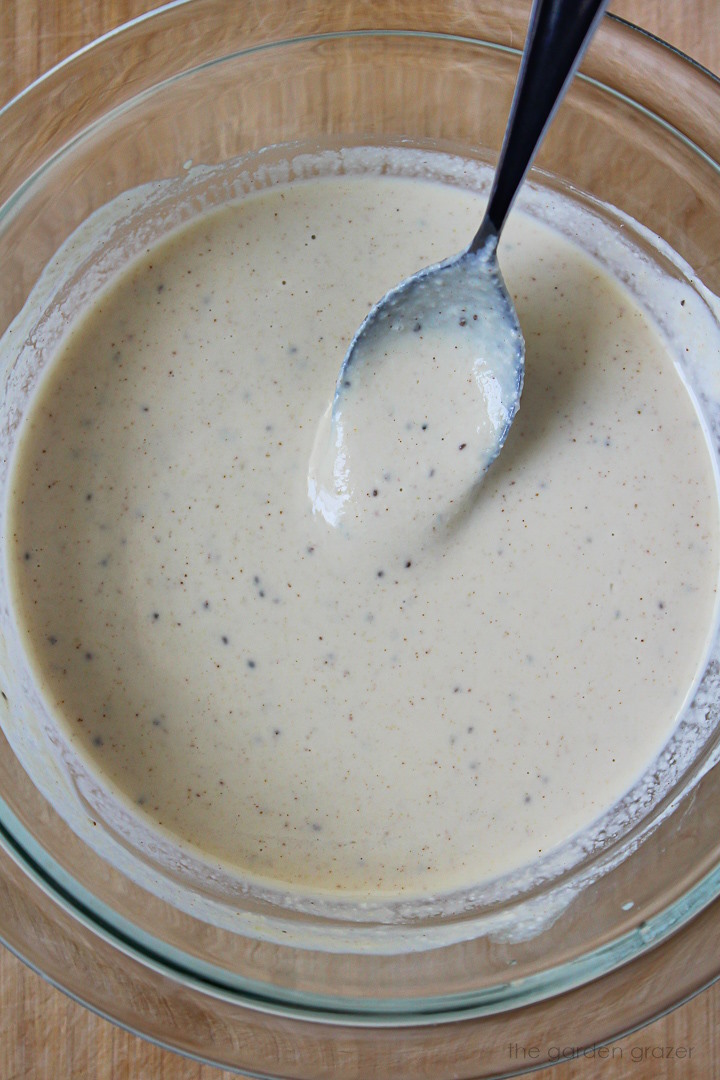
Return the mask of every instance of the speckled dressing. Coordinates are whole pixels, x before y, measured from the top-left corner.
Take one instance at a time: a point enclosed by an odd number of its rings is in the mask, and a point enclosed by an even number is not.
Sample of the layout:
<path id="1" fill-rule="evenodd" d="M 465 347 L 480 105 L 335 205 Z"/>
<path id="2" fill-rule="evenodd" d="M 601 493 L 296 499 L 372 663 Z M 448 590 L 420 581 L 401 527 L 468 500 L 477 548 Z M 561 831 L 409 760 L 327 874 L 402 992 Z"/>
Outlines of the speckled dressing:
<path id="1" fill-rule="evenodd" d="M 528 345 L 523 403 L 501 456 L 457 515 L 428 527 L 388 485 L 352 492 L 360 512 L 331 528 L 308 497 L 308 466 L 347 343 L 369 308 L 391 284 L 464 244 L 467 221 L 480 218 L 481 200 L 466 190 L 397 177 L 324 178 L 274 189 L 203 217 L 135 261 L 75 323 L 35 396 L 13 464 L 8 543 L 14 603 L 38 682 L 75 744 L 147 819 L 213 858 L 262 879 L 346 894 L 426 894 L 467 885 L 532 859 L 586 824 L 627 790 L 668 737 L 700 664 L 714 609 L 718 551 L 717 495 L 710 457 L 694 407 L 659 336 L 625 291 L 570 242 L 518 212 L 508 224 L 501 260 Z"/>

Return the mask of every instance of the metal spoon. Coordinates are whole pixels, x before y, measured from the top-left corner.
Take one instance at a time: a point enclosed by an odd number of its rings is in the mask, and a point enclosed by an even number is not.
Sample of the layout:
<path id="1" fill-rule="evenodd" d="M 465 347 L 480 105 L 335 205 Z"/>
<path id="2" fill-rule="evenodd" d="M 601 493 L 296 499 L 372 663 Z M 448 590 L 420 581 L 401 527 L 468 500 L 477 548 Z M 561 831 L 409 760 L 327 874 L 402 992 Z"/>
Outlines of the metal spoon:
<path id="1" fill-rule="evenodd" d="M 444 454 L 449 444 L 463 452 L 443 474 L 441 495 L 433 496 L 435 511 L 441 514 L 464 497 L 499 454 L 518 408 L 524 379 L 525 346 L 517 315 L 497 264 L 496 249 L 505 220 L 547 128 L 609 0 L 534 0 L 521 65 L 499 162 L 484 219 L 466 252 L 418 272 L 387 294 L 371 310 L 354 337 L 342 364 L 331 409 L 336 447 L 345 447 L 346 432 L 377 424 L 378 416 L 396 416 L 387 385 L 394 379 L 392 394 L 404 393 L 397 371 L 404 366 L 421 388 L 426 377 L 428 394 L 449 394 L 454 438 L 442 437 Z M 463 368 L 460 380 L 445 379 L 436 363 L 435 384 L 422 366 L 423 352 L 436 361 L 442 339 L 453 352 L 453 365 Z M 342 478 L 335 483 L 343 501 L 348 482 Z M 418 347 L 429 338 L 429 347 Z M 408 491 L 407 481 L 398 489 Z"/>

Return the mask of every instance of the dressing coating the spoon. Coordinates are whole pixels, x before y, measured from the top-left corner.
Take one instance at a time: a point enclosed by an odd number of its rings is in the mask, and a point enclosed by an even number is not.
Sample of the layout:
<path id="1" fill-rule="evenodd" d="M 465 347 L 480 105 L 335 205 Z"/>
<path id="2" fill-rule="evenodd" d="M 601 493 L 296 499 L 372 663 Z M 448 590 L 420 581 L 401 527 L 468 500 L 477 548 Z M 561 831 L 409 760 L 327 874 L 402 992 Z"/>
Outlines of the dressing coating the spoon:
<path id="1" fill-rule="evenodd" d="M 496 262 L 485 250 L 449 260 L 418 275 L 410 297 L 403 286 L 388 296 L 361 328 L 362 370 L 355 379 L 355 367 L 345 367 L 343 391 L 335 397 L 331 424 L 329 415 L 318 436 L 309 479 L 312 504 L 333 525 L 390 514 L 390 521 L 443 519 L 457 508 L 455 502 L 479 479 L 497 455 L 512 422 L 522 386 L 523 339 L 515 312 L 504 288 Z M 380 431 L 379 453 L 369 452 L 362 433 Z M 448 351 L 448 327 L 452 327 L 452 350 Z M 448 400 L 456 407 L 448 412 Z"/>

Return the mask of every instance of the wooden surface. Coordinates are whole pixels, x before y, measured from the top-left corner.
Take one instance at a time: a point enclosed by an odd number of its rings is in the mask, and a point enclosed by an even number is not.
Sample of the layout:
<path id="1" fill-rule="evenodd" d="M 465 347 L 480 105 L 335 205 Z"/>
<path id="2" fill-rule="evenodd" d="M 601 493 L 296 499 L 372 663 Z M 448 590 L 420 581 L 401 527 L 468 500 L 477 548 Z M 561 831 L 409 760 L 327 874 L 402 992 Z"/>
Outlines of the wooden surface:
<path id="1" fill-rule="evenodd" d="M 98 1018 L 65 997 L 4 950 L 0 949 L 0 1080 L 67 1080 L 223 1080 L 232 1074 L 195 1063 L 154 1047 Z M 534 1074 L 537 1080 L 596 1080 L 607 1077 L 616 1080 L 709 1080 L 720 1075 L 720 983 L 642 1031 L 618 1041 L 601 1054 L 570 1061 Z M 59 60 L 112 27 L 156 6 L 151 0 L 0 0 L 0 105 Z M 610 10 L 669 41 L 716 73 L 720 72 L 720 0 L 615 0 Z"/>

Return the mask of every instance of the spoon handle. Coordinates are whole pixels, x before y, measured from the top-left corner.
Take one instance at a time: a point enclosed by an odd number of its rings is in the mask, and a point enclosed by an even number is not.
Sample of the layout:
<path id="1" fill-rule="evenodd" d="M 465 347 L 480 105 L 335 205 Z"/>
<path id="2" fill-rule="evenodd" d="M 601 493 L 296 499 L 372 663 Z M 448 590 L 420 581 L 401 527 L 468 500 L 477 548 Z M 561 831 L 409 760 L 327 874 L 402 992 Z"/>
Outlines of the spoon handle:
<path id="1" fill-rule="evenodd" d="M 496 244 L 508 213 L 542 138 L 609 0 L 534 0 L 529 20 L 527 36 L 505 136 L 485 217 L 469 248 L 471 254 L 478 251 L 491 241 Z"/>

